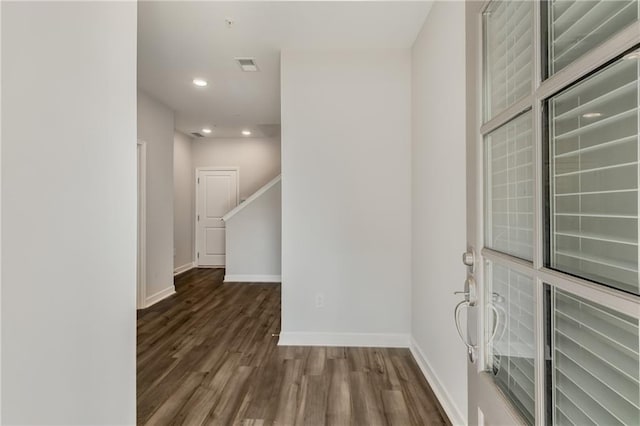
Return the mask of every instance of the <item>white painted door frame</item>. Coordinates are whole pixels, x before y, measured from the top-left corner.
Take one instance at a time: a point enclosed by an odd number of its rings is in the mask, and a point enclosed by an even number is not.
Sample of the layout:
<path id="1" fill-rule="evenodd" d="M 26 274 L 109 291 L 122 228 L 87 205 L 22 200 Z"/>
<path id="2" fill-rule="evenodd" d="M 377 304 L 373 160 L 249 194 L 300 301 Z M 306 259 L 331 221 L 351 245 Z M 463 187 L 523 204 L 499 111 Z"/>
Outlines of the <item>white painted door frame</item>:
<path id="1" fill-rule="evenodd" d="M 147 142 L 138 139 L 136 148 L 137 152 L 137 246 L 137 308 L 142 309 L 146 307 L 146 187 L 147 155 Z"/>
<path id="2" fill-rule="evenodd" d="M 0 316 L 1 318 L 2 284 L 1 275 L 2 267 L 2 262 L 1 247 L 0 249 Z M 2 377 L 1 369 L 2 361 L 1 363 L 2 357 L 1 330 L 0 333 L 0 383 L 2 383 L 1 377 Z M 2 45 L 1 41 L 1 37 L 2 31 L 1 32 L 2 12 L 2 7 L 0 4 L 0 46 Z M 0 389 L 0 420 L 2 417 L 2 393 Z M 1 222 L 2 224 L 1 215 L 1 200 L 0 202 L 0 240 L 1 242 L 2 231 Z M 1 137 L 0 139 L 0 165 L 1 163 L 1 154 L 2 150 Z M 1 131 L 2 125 L 1 113 L 0 115 L 0 136 L 2 133 Z M 1 80 L 1 65 L 0 67 L 0 82 Z M 0 167 L 0 177 L 1 175 L 1 165 Z M 2 90 L 0 89 L 0 95 Z"/>
<path id="3" fill-rule="evenodd" d="M 195 258 L 193 262 L 196 267 L 202 267 L 206 268 L 207 266 L 201 266 L 197 255 L 200 241 L 200 233 L 198 232 L 199 198 L 198 183 L 199 173 L 205 171 L 236 171 L 236 196 L 239 204 L 240 200 L 240 168 L 236 166 L 222 167 L 224 166 L 206 166 L 204 167 L 197 167 L 195 170 L 194 184 L 195 198 L 194 196 L 195 204 L 193 222 L 193 229 L 195 234 L 193 239 L 194 243 L 194 249 L 193 254 Z"/>

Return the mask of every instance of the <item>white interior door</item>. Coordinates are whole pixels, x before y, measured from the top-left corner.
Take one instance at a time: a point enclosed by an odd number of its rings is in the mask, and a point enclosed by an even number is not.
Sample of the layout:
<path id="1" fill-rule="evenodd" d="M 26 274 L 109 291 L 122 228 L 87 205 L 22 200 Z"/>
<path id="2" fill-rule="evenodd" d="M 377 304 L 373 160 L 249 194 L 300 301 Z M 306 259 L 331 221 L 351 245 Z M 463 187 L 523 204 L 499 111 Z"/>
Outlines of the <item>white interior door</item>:
<path id="1" fill-rule="evenodd" d="M 238 205 L 239 198 L 238 191 L 238 169 L 197 169 L 197 186 L 196 236 L 196 258 L 198 266 L 207 267 L 225 267 L 225 223 L 222 218 L 227 213 Z"/>
<path id="2" fill-rule="evenodd" d="M 639 424 L 640 414 L 640 231 L 640 136 L 640 2 L 596 1 L 529 1 L 466 1 L 467 117 L 467 251 L 462 261 L 470 267 L 455 322 L 468 351 L 468 421 L 470 425 Z"/>

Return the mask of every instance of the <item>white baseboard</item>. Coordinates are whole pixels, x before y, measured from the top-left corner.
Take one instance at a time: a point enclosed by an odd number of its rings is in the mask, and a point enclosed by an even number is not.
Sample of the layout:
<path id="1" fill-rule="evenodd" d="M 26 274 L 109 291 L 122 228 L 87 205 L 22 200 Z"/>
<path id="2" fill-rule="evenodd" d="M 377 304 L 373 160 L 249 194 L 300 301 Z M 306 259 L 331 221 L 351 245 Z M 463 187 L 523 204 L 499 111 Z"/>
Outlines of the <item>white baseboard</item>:
<path id="1" fill-rule="evenodd" d="M 275 283 L 281 283 L 281 275 L 225 275 L 224 282 L 244 282 Z"/>
<path id="2" fill-rule="evenodd" d="M 405 348 L 409 346 L 409 334 L 357 333 L 333 333 L 313 332 L 309 333 L 305 332 L 280 332 L 278 345 L 283 346 L 328 346 L 351 347 L 400 347 Z"/>
<path id="3" fill-rule="evenodd" d="M 193 262 L 191 262 L 184 265 L 178 267 L 174 269 L 174 276 L 178 275 L 191 269 L 195 268 L 195 263 Z"/>
<path id="4" fill-rule="evenodd" d="M 433 369 L 422 351 L 413 337 L 411 337 L 409 348 L 418 365 L 441 405 L 454 426 L 463 425 L 467 425 L 467 422 L 459 408 L 454 402 L 451 396 L 444 387 L 438 376 Z"/>
<path id="5" fill-rule="evenodd" d="M 146 298 L 145 303 L 145 309 L 160 301 L 167 298 L 176 293 L 174 285 L 171 286 L 152 295 Z"/>

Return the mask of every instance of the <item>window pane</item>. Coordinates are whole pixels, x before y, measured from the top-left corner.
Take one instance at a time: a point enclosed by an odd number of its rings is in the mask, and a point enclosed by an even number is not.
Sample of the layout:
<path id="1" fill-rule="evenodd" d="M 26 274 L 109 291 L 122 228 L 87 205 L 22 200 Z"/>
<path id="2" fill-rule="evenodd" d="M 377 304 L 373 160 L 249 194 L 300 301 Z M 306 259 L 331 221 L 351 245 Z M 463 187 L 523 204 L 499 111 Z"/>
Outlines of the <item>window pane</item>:
<path id="1" fill-rule="evenodd" d="M 552 292 L 552 342 L 551 382 L 554 424 L 581 425 L 636 425 L 640 423 L 640 359 L 638 354 L 640 346 L 638 320 L 555 288 Z"/>
<path id="2" fill-rule="evenodd" d="M 549 75 L 553 74 L 638 19 L 640 3 L 636 0 L 606 0 L 596 1 L 574 0 L 551 0 L 548 9 L 548 29 Z"/>
<path id="3" fill-rule="evenodd" d="M 640 102 L 638 96 L 638 72 L 639 60 L 629 55 L 549 100 L 549 187 L 550 205 L 549 222 L 550 236 L 547 266 L 634 293 L 639 294 L 638 279 L 638 108 Z"/>
<path id="4" fill-rule="evenodd" d="M 533 252 L 532 246 L 533 228 L 533 164 L 532 113 L 527 112 L 492 132 L 486 136 L 486 182 L 485 218 L 486 224 L 486 246 L 495 250 L 526 259 L 531 261 Z"/>
<path id="5" fill-rule="evenodd" d="M 492 1 L 484 15 L 485 71 L 485 101 L 484 116 L 487 121 L 520 99 L 530 94 L 532 87 L 532 27 L 534 2 L 528 1 Z"/>
<path id="6" fill-rule="evenodd" d="M 486 298 L 489 302 L 487 317 L 495 319 L 488 321 L 487 337 L 489 344 L 488 370 L 493 376 L 494 381 L 520 412 L 525 420 L 530 424 L 534 424 L 535 390 L 534 357 L 534 287 L 532 279 L 497 263 L 489 263 L 487 268 L 488 276 L 487 294 Z"/>

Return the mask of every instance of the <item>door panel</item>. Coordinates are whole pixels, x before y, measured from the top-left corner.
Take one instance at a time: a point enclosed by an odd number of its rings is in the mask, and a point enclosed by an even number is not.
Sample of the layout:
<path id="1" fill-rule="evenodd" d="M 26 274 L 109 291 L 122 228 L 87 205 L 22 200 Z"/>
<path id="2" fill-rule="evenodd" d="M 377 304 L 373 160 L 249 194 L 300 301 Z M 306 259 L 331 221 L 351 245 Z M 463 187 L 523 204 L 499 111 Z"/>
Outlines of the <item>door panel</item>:
<path id="1" fill-rule="evenodd" d="M 487 121 L 505 109 L 529 95 L 532 86 L 533 74 L 533 31 L 528 23 L 532 22 L 535 2 L 531 1 L 493 1 L 483 15 L 485 30 L 484 35 L 486 59 L 484 80 L 485 98 L 483 103 L 484 117 Z"/>
<path id="2" fill-rule="evenodd" d="M 469 424 L 505 425 L 526 424 L 636 424 L 640 416 L 640 308 L 638 241 L 640 170 L 639 118 L 640 104 L 640 1 L 574 1 L 516 2 L 493 0 L 489 2 L 466 2 L 467 33 L 467 227 L 468 251 L 476 254 L 468 273 L 475 283 L 474 290 L 465 293 L 467 312 L 467 334 L 461 333 L 470 354 L 468 369 Z M 587 33 L 577 39 L 571 35 Z"/>
<path id="3" fill-rule="evenodd" d="M 238 170 L 218 170 L 207 169 L 197 171 L 197 227 L 196 231 L 197 261 L 198 266 L 224 267 L 225 263 L 225 223 L 222 218 L 227 213 L 238 205 Z"/>
<path id="4" fill-rule="evenodd" d="M 528 424 L 533 424 L 535 417 L 535 343 L 535 304 L 534 283 L 532 278 L 498 263 L 487 262 L 485 282 L 487 307 L 486 316 L 488 324 L 487 349 L 486 370 L 493 380 Z"/>
<path id="5" fill-rule="evenodd" d="M 203 254 L 206 256 L 213 255 L 225 255 L 225 228 L 205 228 L 205 250 Z"/>
<path id="6" fill-rule="evenodd" d="M 638 236 L 638 207 L 639 155 L 638 138 L 640 79 L 640 61 L 627 59 L 623 57 L 596 73 L 548 99 L 546 103 L 549 116 L 549 128 L 545 135 L 549 144 L 549 180 L 548 195 L 550 203 L 548 220 L 550 239 L 547 261 L 548 267 L 582 277 L 636 294 L 640 294 Z"/>
<path id="7" fill-rule="evenodd" d="M 216 175 L 205 175 L 204 178 L 206 207 L 204 213 L 207 218 L 220 218 L 230 210 L 235 205 L 233 195 L 235 192 L 235 183 L 234 185 L 235 176 L 214 174 Z"/>
<path id="8" fill-rule="evenodd" d="M 476 372 L 472 384 L 470 381 L 470 390 L 474 389 L 476 405 L 468 408 L 474 412 L 469 411 L 469 425 L 483 424 L 489 426 L 512 426 L 524 424 L 505 396 L 503 392 L 496 387 L 489 374 Z M 476 420 L 472 420 L 473 415 L 478 416 L 478 411 L 482 412 L 483 423 L 480 422 L 480 417 Z"/>
<path id="9" fill-rule="evenodd" d="M 515 119 L 494 130 L 485 137 L 485 191 L 486 195 L 485 208 L 485 246 L 526 260 L 533 260 L 533 191 L 534 181 L 532 123 L 532 113 L 528 111 Z"/>
<path id="10" fill-rule="evenodd" d="M 639 325 L 637 319 L 559 289 L 550 290 L 550 346 L 553 354 L 551 372 L 553 387 L 551 406 L 557 424 L 591 424 L 596 423 L 604 425 L 625 424 L 638 424 L 640 417 L 640 360 Z"/>

